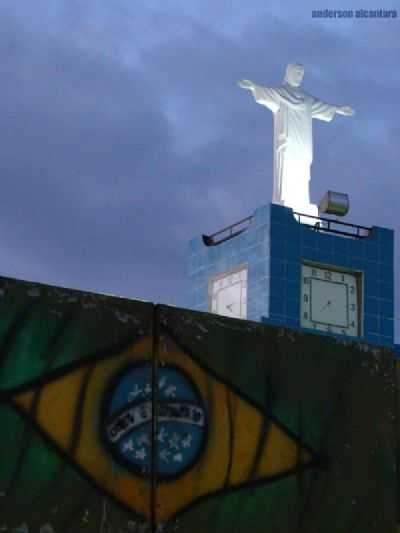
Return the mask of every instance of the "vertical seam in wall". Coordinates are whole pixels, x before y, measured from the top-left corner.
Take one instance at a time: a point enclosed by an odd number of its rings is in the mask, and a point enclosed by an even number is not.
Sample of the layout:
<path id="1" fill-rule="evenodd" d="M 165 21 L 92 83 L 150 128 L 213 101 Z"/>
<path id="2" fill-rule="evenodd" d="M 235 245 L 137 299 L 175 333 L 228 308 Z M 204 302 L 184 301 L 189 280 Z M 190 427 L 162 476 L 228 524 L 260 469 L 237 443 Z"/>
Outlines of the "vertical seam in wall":
<path id="1" fill-rule="evenodd" d="M 393 415 L 394 417 L 393 422 L 395 431 L 394 440 L 395 453 L 394 454 L 394 459 L 396 467 L 395 472 L 396 478 L 395 483 L 395 487 L 394 504 L 397 510 L 397 521 L 400 521 L 400 509 L 397 503 L 399 500 L 399 485 L 400 473 L 399 460 L 400 454 L 399 429 L 399 415 L 398 411 L 399 399 L 399 385 L 398 378 L 397 361 L 396 354 L 393 346 L 392 351 L 393 356 L 392 363 L 393 367 L 394 391 L 394 410 Z"/>
<path id="2" fill-rule="evenodd" d="M 155 303 L 153 315 L 153 341 L 151 359 L 152 406 L 151 444 L 152 444 L 150 482 L 150 509 L 151 529 L 152 533 L 156 533 L 157 529 L 156 519 L 157 521 L 157 485 L 158 463 L 157 459 L 158 455 L 157 437 L 158 425 L 158 376 L 159 354 L 160 333 L 159 314 L 159 305 Z"/>

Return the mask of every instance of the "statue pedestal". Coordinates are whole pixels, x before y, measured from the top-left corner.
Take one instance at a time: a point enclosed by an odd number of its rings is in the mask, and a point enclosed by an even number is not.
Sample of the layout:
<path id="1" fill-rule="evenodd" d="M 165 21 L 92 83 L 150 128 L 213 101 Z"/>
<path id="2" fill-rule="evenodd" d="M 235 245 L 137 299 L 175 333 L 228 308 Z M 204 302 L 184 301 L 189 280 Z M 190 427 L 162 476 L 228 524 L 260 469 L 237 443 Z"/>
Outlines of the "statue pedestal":
<path id="1" fill-rule="evenodd" d="M 295 221 L 312 226 L 318 225 L 318 220 L 312 217 L 318 217 L 318 209 L 317 205 L 311 203 L 306 206 L 297 207 L 293 206 L 293 208 L 290 206 L 283 206 L 287 208 L 293 209 Z M 294 214 L 298 212 L 300 214 Z"/>
<path id="2" fill-rule="evenodd" d="M 200 311 L 206 311 L 231 317 L 264 322 L 296 328 L 310 328 L 303 325 L 305 312 L 311 316 L 318 333 L 339 334 L 344 329 L 349 337 L 385 345 L 393 345 L 394 325 L 394 289 L 393 230 L 374 227 L 365 232 L 365 236 L 356 235 L 357 226 L 339 228 L 340 234 L 324 226 L 320 232 L 315 226 L 316 219 L 300 213 L 301 223 L 297 221 L 292 209 L 271 203 L 256 209 L 247 228 L 237 232 L 219 242 L 210 241 L 207 245 L 201 236 L 191 240 L 188 260 L 189 272 L 189 292 L 188 307 Z M 347 280 L 357 278 L 358 301 L 355 305 L 358 322 L 357 327 L 347 323 L 339 328 L 343 318 L 355 312 L 351 307 L 351 289 Z M 313 275 L 311 269 L 315 269 L 318 278 L 312 292 L 314 301 L 311 309 L 305 309 L 306 304 L 310 307 L 309 296 L 305 299 L 303 287 L 305 277 Z M 350 305 L 342 312 L 332 312 L 332 320 L 327 320 L 327 306 Z M 319 292 L 323 289 L 328 294 L 324 302 Z M 349 298 L 342 296 L 348 292 Z"/>

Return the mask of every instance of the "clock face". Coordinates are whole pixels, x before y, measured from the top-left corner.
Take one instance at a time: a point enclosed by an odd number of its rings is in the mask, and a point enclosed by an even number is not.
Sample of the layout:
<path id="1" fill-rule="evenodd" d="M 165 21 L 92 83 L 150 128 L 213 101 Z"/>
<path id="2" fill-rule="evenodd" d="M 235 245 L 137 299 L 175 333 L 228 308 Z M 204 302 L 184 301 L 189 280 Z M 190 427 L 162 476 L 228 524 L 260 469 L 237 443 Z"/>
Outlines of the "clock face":
<path id="1" fill-rule="evenodd" d="M 247 316 L 247 268 L 245 266 L 223 274 L 210 280 L 209 284 L 210 304 L 210 311 L 214 313 L 235 318 L 240 318 L 245 319 Z"/>
<path id="2" fill-rule="evenodd" d="M 359 288 L 358 279 L 355 273 L 337 271 L 326 268 L 309 265 L 302 265 L 301 296 L 301 326 L 314 329 L 343 335 L 360 336 L 359 325 L 360 321 L 359 314 Z"/>

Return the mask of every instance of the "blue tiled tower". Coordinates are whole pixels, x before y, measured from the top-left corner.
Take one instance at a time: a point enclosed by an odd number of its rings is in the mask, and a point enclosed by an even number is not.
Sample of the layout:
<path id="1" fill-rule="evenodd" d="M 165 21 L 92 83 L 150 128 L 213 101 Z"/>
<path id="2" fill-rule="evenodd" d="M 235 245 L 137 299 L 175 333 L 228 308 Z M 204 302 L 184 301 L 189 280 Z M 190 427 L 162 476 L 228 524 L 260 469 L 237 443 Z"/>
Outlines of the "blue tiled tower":
<path id="1" fill-rule="evenodd" d="M 370 342 L 393 346 L 394 338 L 394 246 L 392 230 L 378 227 L 367 228 L 344 224 L 333 220 L 322 222 L 320 228 L 311 227 L 296 220 L 291 209 L 271 204 L 257 208 L 253 215 L 238 225 L 226 229 L 219 239 L 218 234 L 191 239 L 189 247 L 189 297 L 188 306 L 193 309 L 213 312 L 213 283 L 220 283 L 220 291 L 227 289 L 220 280 L 230 277 L 232 286 L 242 286 L 242 299 L 247 298 L 242 318 L 298 328 L 305 328 L 302 318 L 304 300 L 308 298 L 301 286 L 305 279 L 304 268 L 317 268 L 316 276 L 345 275 L 358 280 L 358 304 L 357 313 L 359 324 L 356 334 L 349 334 Z M 336 330 L 335 334 L 346 334 L 350 329 Z M 319 332 L 330 334 L 328 326 Z M 231 304 L 226 300 L 226 309 L 233 309 Z M 341 288 L 344 299 L 350 296 Z M 246 273 L 241 278 L 237 272 L 241 270 Z"/>

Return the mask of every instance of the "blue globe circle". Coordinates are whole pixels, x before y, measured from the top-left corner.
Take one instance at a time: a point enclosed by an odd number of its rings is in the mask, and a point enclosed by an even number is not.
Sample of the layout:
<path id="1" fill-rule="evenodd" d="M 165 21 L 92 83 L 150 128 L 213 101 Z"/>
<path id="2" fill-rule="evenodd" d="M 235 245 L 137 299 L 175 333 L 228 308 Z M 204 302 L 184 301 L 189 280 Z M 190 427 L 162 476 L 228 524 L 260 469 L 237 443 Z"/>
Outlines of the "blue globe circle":
<path id="1" fill-rule="evenodd" d="M 150 476 L 152 462 L 156 461 L 157 475 L 158 479 L 167 481 L 175 478 L 190 468 L 198 459 L 204 446 L 207 432 L 207 420 L 204 405 L 196 386 L 188 375 L 180 368 L 170 365 L 160 366 L 158 370 L 158 390 L 153 395 L 151 366 L 145 362 L 139 365 L 126 367 L 115 379 L 106 395 L 103 406 L 102 431 L 105 444 L 115 460 L 126 468 L 142 476 Z M 157 397 L 157 425 L 153 444 L 152 439 L 153 435 L 152 420 L 153 414 L 152 405 L 153 397 Z"/>

